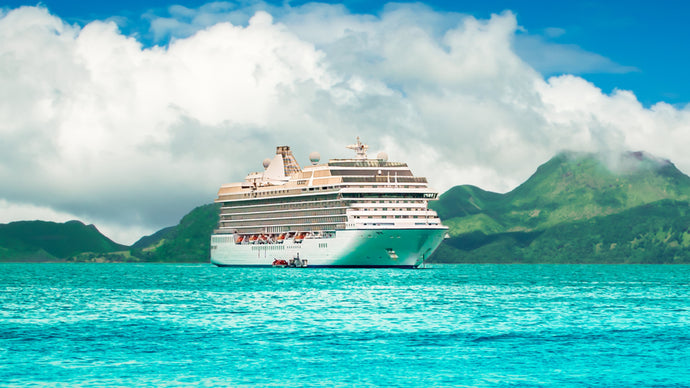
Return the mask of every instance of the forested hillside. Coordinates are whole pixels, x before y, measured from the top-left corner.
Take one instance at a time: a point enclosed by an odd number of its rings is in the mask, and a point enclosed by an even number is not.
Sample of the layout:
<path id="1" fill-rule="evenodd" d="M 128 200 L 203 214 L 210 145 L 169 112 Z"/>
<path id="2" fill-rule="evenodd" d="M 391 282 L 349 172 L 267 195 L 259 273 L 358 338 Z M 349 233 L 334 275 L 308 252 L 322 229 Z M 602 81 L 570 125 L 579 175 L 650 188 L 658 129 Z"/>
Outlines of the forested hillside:
<path id="1" fill-rule="evenodd" d="M 439 200 L 430 204 L 449 228 L 450 238 L 443 242 L 430 261 L 449 263 L 690 263 L 690 178 L 681 172 L 670 162 L 639 152 L 626 154 L 605 163 L 601 156 L 569 152 L 558 155 L 543 165 L 524 183 L 512 191 L 504 194 L 488 192 L 473 186 L 456 186 L 441 195 Z M 0 261 L 53 260 L 98 261 L 181 262 L 209 262 L 210 236 L 218 223 L 219 204 L 209 204 L 195 208 L 178 223 L 141 239 L 131 247 L 120 246 L 104 236 L 92 225 L 87 226 L 75 220 L 62 224 L 38 221 L 16 222 L 0 226 Z"/>
<path id="2" fill-rule="evenodd" d="M 538 168 L 535 174 L 514 190 L 505 194 L 490 193 L 471 186 L 457 186 L 442 195 L 439 201 L 432 204 L 448 227 L 450 236 L 430 260 L 440 262 L 531 262 L 578 263 L 582 262 L 613 263 L 669 263 L 690 262 L 690 221 L 688 213 L 688 203 L 690 199 L 690 178 L 681 172 L 671 163 L 643 153 L 626 153 L 610 166 L 594 154 L 562 153 Z"/>
<path id="3" fill-rule="evenodd" d="M 125 250 L 128 248 L 114 242 L 100 233 L 94 225 L 85 225 L 78 221 L 71 221 L 64 223 L 60 223 L 40 221 L 20 221 L 7 224 L 0 224 L 0 261 L 51 260 L 57 260 L 66 259 L 84 252 L 104 253 Z"/>

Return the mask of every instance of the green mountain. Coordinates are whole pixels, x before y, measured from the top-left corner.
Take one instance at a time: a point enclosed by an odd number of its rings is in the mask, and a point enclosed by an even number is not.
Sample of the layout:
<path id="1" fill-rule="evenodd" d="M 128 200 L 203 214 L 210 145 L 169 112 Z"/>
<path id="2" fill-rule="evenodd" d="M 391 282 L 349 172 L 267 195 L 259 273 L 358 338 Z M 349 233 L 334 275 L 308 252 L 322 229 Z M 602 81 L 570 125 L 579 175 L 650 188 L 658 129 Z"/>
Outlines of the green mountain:
<path id="1" fill-rule="evenodd" d="M 151 235 L 145 236 L 141 238 L 130 247 L 133 249 L 140 249 L 142 250 L 150 247 L 159 245 L 167 237 L 171 236 L 176 228 L 175 226 L 170 226 L 172 227 L 167 227 L 160 230 Z"/>
<path id="2" fill-rule="evenodd" d="M 71 221 L 64 223 L 60 223 L 40 221 L 22 221 L 6 224 L 0 224 L 0 261 L 49 260 L 66 259 L 84 252 L 104 253 L 124 250 L 128 248 L 114 242 L 100 233 L 94 225 L 86 225 L 78 221 Z"/>
<path id="3" fill-rule="evenodd" d="M 208 262 L 210 254 L 210 235 L 218 223 L 219 206 L 214 204 L 197 207 L 181 219 L 178 225 L 163 229 L 150 236 L 143 237 L 130 247 L 118 244 L 104 236 L 92 225 L 85 225 L 78 221 L 70 221 L 66 223 L 59 223 L 39 221 L 24 221 L 7 224 L 0 224 L 0 261 L 44 261 L 111 262 L 135 261 L 166 262 Z"/>
<path id="4" fill-rule="evenodd" d="M 439 200 L 430 204 L 449 228 L 450 238 L 445 240 L 429 261 L 434 262 L 461 263 L 690 263 L 690 178 L 678 170 L 671 162 L 638 152 L 604 160 L 595 154 L 562 153 L 541 166 L 527 181 L 509 193 L 502 194 L 485 191 L 474 186 L 456 186 L 441 195 Z M 63 259 L 80 261 L 208 262 L 210 254 L 210 236 L 218 224 L 219 204 L 210 204 L 198 207 L 182 218 L 178 225 L 163 229 L 150 236 L 144 237 L 129 248 L 116 244 L 101 234 L 94 226 L 72 221 L 62 224 L 38 221 L 0 224 L 0 261 L 50 260 Z"/>
<path id="5" fill-rule="evenodd" d="M 639 152 L 625 154 L 605 163 L 596 154 L 562 153 L 543 165 L 523 184 L 507 194 L 489 193 L 472 186 L 457 186 L 443 194 L 431 207 L 437 210 L 449 230 L 450 236 L 430 260 L 440 262 L 556 262 L 657 263 L 690 262 L 690 246 L 688 204 L 690 197 L 690 178 L 678 170 L 672 163 Z"/>
<path id="6" fill-rule="evenodd" d="M 131 255 L 146 261 L 161 262 L 210 262 L 210 237 L 213 231 L 217 227 L 219 219 L 219 204 L 214 203 L 197 207 L 189 213 L 185 215 L 177 226 L 166 228 L 150 236 L 144 237 L 135 243 L 130 251 Z"/>

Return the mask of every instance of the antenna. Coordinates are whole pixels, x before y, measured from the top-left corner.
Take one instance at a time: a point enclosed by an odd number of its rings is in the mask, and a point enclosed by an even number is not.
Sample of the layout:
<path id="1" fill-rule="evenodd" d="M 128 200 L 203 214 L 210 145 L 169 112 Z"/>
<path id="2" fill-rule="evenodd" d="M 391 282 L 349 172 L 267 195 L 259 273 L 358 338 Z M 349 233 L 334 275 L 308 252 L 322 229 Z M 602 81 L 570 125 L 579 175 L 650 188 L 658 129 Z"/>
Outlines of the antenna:
<path id="1" fill-rule="evenodd" d="M 363 159 L 363 160 L 367 159 L 367 153 L 368 145 L 361 143 L 359 136 L 357 136 L 356 139 L 357 143 L 355 144 L 349 145 L 345 147 L 352 150 L 356 151 L 356 159 Z"/>

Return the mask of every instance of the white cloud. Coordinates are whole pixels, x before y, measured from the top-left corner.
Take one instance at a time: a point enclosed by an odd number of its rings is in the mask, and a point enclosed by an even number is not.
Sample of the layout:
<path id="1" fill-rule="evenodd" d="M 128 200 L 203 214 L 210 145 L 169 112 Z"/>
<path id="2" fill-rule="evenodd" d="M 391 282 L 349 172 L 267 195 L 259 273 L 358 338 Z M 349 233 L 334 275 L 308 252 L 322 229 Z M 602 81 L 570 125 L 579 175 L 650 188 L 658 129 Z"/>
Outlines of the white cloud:
<path id="1" fill-rule="evenodd" d="M 42 206 L 30 204 L 12 203 L 0 198 L 0 214 L 2 214 L 2 218 L 0 222 L 4 223 L 24 220 L 28 221 L 39 220 L 50 220 L 56 222 L 65 222 L 77 219 L 74 215 L 57 211 L 47 206 Z"/>
<path id="2" fill-rule="evenodd" d="M 551 38 L 557 38 L 566 34 L 566 30 L 562 28 L 556 27 L 548 27 L 544 29 L 544 35 Z"/>
<path id="3" fill-rule="evenodd" d="M 123 225 L 118 223 L 114 223 L 107 219 L 95 219 L 90 216 L 77 216 L 73 214 L 57 211 L 48 206 L 43 206 L 32 204 L 16 203 L 12 203 L 0 198 L 0 223 L 7 223 L 17 221 L 30 221 L 34 220 L 58 222 L 62 223 L 73 220 L 78 220 L 86 224 L 94 224 L 104 234 L 113 241 L 120 243 L 124 242 L 130 244 L 140 237 L 151 233 L 150 227 L 145 227 L 141 225 Z"/>
<path id="4" fill-rule="evenodd" d="M 148 13 L 143 17 L 151 22 L 149 30 L 155 42 L 160 42 L 175 39 L 186 38 L 194 34 L 198 31 L 222 22 L 227 22 L 237 25 L 244 25 L 256 12 L 269 9 L 275 12 L 279 9 L 258 2 L 240 7 L 236 3 L 226 2 L 211 2 L 203 5 L 196 9 L 192 9 L 179 5 L 173 5 L 167 8 L 167 15 L 161 16 L 154 13 Z"/>
<path id="5" fill-rule="evenodd" d="M 564 73 L 585 74 L 605 73 L 618 74 L 638 72 L 640 70 L 632 66 L 626 66 L 616 63 L 610 59 L 599 54 L 586 51 L 574 44 L 565 44 L 550 42 L 539 36 L 523 34 L 516 36 L 515 51 L 534 68 L 544 74 L 560 74 Z M 552 37 L 559 32 L 551 28 L 545 31 L 546 37 Z"/>
<path id="6" fill-rule="evenodd" d="M 148 15 L 152 30 L 161 37 L 173 37 L 165 47 L 145 47 L 134 38 L 122 35 L 113 22 L 93 22 L 83 27 L 69 25 L 42 8 L 24 7 L 0 16 L 0 181 L 13 183 L 0 188 L 3 209 L 14 209 L 0 220 L 45 213 L 45 220 L 66 216 L 96 224 L 118 242 L 130 243 L 142 235 L 175 223 L 194 206 L 213 201 L 219 184 L 242 179 L 245 173 L 260 169 L 262 159 L 274 153 L 275 145 L 291 145 L 300 162 L 305 163 L 309 151 L 320 150 L 323 159 L 350 155 L 343 147 L 359 135 L 375 151 L 386 150 L 392 159 L 407 161 L 417 175 L 427 176 L 434 187 L 442 191 L 456 184 L 474 184 L 489 190 L 508 190 L 524 180 L 539 165 L 562 149 L 593 150 L 642 149 L 672 160 L 685 171 L 690 171 L 690 156 L 687 152 L 690 111 L 659 103 L 647 109 L 629 91 L 616 91 L 609 96 L 579 77 L 567 75 L 546 79 L 515 52 L 517 20 L 509 11 L 482 20 L 467 15 L 439 13 L 421 5 L 389 5 L 378 15 L 352 15 L 342 6 L 311 4 L 294 8 L 270 8 L 259 3 L 242 8 L 219 2 L 196 9 L 172 7 L 164 19 Z"/>

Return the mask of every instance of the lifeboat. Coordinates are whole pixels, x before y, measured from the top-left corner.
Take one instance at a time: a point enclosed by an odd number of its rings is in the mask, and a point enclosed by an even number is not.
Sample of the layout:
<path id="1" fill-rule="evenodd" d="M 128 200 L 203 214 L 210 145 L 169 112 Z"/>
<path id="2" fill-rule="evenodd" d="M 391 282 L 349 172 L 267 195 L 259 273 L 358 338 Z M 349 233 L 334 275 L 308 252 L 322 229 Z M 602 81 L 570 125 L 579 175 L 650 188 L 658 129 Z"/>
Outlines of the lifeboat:
<path id="1" fill-rule="evenodd" d="M 249 239 L 250 242 L 253 243 L 257 241 L 258 237 L 257 235 L 252 235 Z"/>
<path id="2" fill-rule="evenodd" d="M 277 238 L 278 241 L 282 241 L 286 238 L 286 234 L 285 233 L 281 233 L 283 234 L 280 234 Z"/>
<path id="3" fill-rule="evenodd" d="M 244 236 L 240 235 L 238 235 L 235 240 L 235 243 L 238 244 L 242 243 L 244 240 Z"/>
<path id="4" fill-rule="evenodd" d="M 273 267 L 286 267 L 288 266 L 288 262 L 286 260 L 280 259 L 274 259 L 274 260 L 272 264 Z"/>

